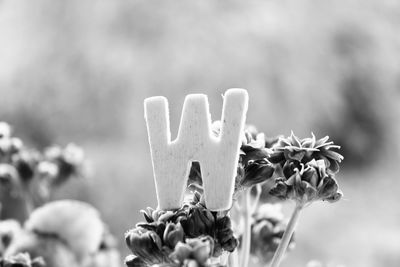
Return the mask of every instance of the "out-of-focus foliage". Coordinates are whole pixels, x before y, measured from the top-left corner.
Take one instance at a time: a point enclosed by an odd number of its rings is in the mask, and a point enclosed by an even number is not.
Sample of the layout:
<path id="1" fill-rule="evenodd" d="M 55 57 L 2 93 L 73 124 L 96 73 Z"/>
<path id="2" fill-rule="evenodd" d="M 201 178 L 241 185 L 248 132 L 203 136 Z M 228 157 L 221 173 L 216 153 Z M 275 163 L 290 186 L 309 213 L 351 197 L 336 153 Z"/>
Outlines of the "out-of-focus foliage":
<path id="1" fill-rule="evenodd" d="M 0 251 L 0 255 L 5 257 L 1 259 L 6 263 L 16 255 L 20 253 L 28 253 L 32 258 L 43 257 L 46 266 L 59 267 L 72 266 L 89 267 L 96 266 L 119 267 L 121 262 L 120 256 L 115 247 L 115 242 L 109 232 L 107 227 L 101 219 L 97 210 L 90 205 L 82 202 L 70 200 L 64 200 L 48 203 L 33 212 L 23 226 L 18 225 L 16 221 L 11 220 L 7 221 L 2 221 L 0 225 L 0 236 L 2 240 L 8 239 L 7 245 L 3 243 L 4 247 Z M 30 261 L 24 255 L 23 258 L 25 265 L 14 265 L 30 267 Z M 33 265 L 35 259 L 32 263 L 32 267 L 41 267 L 44 265 Z M 20 256 L 15 259 L 21 259 Z"/>
<path id="2" fill-rule="evenodd" d="M 356 136 L 345 148 L 363 159 L 371 140 L 383 140 L 394 116 L 393 110 L 398 93 L 399 68 L 397 59 L 399 54 L 398 42 L 400 38 L 398 32 L 400 6 L 394 1 L 354 0 L 346 3 L 303 1 L 297 2 L 259 1 L 246 4 L 239 1 L 189 3 L 183 2 L 172 4 L 159 1 L 148 3 L 136 1 L 95 2 L 41 0 L 34 3 L 18 0 L 1 2 L 0 39 L 0 89 L 7 94 L 7 103 L 0 108 L 7 120 L 16 122 L 16 127 L 27 128 L 32 141 L 40 143 L 51 142 L 56 128 L 67 135 L 103 137 L 129 136 L 140 137 L 144 130 L 136 125 L 142 122 L 142 99 L 147 96 L 162 94 L 172 99 L 172 113 L 176 116 L 180 108 L 179 103 L 188 92 L 205 92 L 214 100 L 226 88 L 238 86 L 248 88 L 252 97 L 249 119 L 262 129 L 266 128 L 273 134 L 290 131 L 293 127 L 302 136 L 318 127 L 321 135 L 333 132 L 337 141 L 344 129 Z M 215 112 L 220 109 L 217 103 L 211 107 Z M 276 113 L 284 120 L 272 120 Z"/>

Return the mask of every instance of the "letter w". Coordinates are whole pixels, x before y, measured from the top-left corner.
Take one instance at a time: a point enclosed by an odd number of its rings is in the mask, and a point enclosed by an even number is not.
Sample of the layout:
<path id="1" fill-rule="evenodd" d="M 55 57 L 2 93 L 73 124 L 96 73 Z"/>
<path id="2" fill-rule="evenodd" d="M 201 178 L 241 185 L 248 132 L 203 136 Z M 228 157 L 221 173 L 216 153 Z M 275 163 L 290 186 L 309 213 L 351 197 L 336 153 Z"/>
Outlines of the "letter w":
<path id="1" fill-rule="evenodd" d="M 205 200 L 207 208 L 215 211 L 229 209 L 232 204 L 232 196 L 234 188 L 234 181 L 236 176 L 239 153 L 241 142 L 241 136 L 244 126 L 248 103 L 247 91 L 243 89 L 228 89 L 224 96 L 220 135 L 216 138 L 211 131 L 211 117 L 209 113 L 208 100 L 206 95 L 194 94 L 186 96 L 183 107 L 178 134 L 175 140 L 171 142 L 170 124 L 167 98 L 161 96 L 148 98 L 144 102 L 146 120 L 148 133 L 159 209 L 175 209 L 181 207 L 192 161 L 199 161 L 203 180 Z"/>

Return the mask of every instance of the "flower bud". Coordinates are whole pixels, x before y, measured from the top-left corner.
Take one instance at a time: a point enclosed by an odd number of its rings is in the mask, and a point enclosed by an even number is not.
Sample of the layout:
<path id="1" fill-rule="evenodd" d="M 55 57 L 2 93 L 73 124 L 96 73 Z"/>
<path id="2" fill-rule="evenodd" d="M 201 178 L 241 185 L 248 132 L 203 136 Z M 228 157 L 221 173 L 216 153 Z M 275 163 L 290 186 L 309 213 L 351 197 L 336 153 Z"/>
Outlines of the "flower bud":
<path id="1" fill-rule="evenodd" d="M 222 249 L 226 251 L 233 252 L 235 248 L 236 248 L 238 244 L 238 240 L 236 238 L 233 234 L 230 217 L 226 216 L 221 218 L 217 219 L 216 224 L 216 229 L 215 233 L 216 241 L 220 244 Z"/>
<path id="2" fill-rule="evenodd" d="M 159 254 L 161 253 L 162 242 L 160 238 L 155 232 L 145 229 L 141 227 L 137 227 L 125 233 L 125 239 L 127 245 L 134 254 L 150 262 L 157 262 Z"/>
<path id="3" fill-rule="evenodd" d="M 244 177 L 242 181 L 240 181 L 242 186 L 249 187 L 250 187 L 256 184 L 261 183 L 272 177 L 273 174 L 275 170 L 273 166 L 268 162 L 265 160 L 261 159 L 261 160 L 250 161 L 248 165 L 245 168 L 245 173 Z"/>
<path id="4" fill-rule="evenodd" d="M 186 261 L 184 260 L 189 258 L 192 252 L 192 247 L 189 245 L 182 242 L 178 242 L 175 247 L 173 253 L 169 256 L 173 259 L 175 259 L 180 262 L 183 262 Z"/>
<path id="5" fill-rule="evenodd" d="M 177 224 L 171 223 L 167 223 L 164 233 L 163 238 L 164 244 L 168 246 L 173 249 L 176 245 L 179 242 L 183 242 L 184 238 L 184 232 L 182 227 L 180 223 L 178 222 Z"/>
<path id="6" fill-rule="evenodd" d="M 320 186 L 318 190 L 318 194 L 319 198 L 324 199 L 328 198 L 335 194 L 338 190 L 338 186 L 336 181 L 331 177 L 328 176 L 324 178 L 321 186 Z"/>
<path id="7" fill-rule="evenodd" d="M 284 178 L 277 178 L 275 181 L 275 186 L 271 188 L 270 192 L 268 192 L 272 195 L 281 199 L 286 199 L 288 195 L 289 189 L 288 185 L 287 185 L 283 179 Z"/>
<path id="8" fill-rule="evenodd" d="M 275 164 L 279 164 L 285 161 L 285 157 L 283 152 L 278 150 L 273 150 L 273 152 L 268 156 L 268 160 L 272 163 Z"/>
<path id="9" fill-rule="evenodd" d="M 272 258 L 278 246 L 281 241 L 286 225 L 283 221 L 284 217 L 280 205 L 263 204 L 257 212 L 253 215 L 254 222 L 252 223 L 251 234 L 251 253 L 257 257 L 264 262 L 269 262 Z M 292 237 L 289 244 L 289 249 L 295 245 Z"/>
<path id="10" fill-rule="evenodd" d="M 82 148 L 72 143 L 71 143 L 67 145 L 62 152 L 63 158 L 66 162 L 72 165 L 79 165 L 83 163 L 85 157 L 84 152 Z"/>
<path id="11" fill-rule="evenodd" d="M 294 174 L 295 174 L 297 168 L 298 171 L 301 167 L 300 162 L 298 161 L 289 160 L 287 161 L 286 161 L 282 169 L 284 176 L 288 179 Z"/>
<path id="12" fill-rule="evenodd" d="M 214 228 L 215 222 L 214 217 L 211 211 L 199 205 L 196 205 L 190 209 L 189 213 L 186 218 L 182 218 L 180 222 L 184 230 L 186 235 L 190 237 L 197 237 L 201 235 L 210 234 L 212 233 Z"/>
<path id="13" fill-rule="evenodd" d="M 39 174 L 45 177 L 53 178 L 53 179 L 57 177 L 59 173 L 59 169 L 57 165 L 55 163 L 47 161 L 44 161 L 40 162 L 37 169 L 38 169 Z"/>
<path id="14" fill-rule="evenodd" d="M 207 261 L 207 259 L 211 257 L 213 250 L 213 241 L 211 237 L 207 236 L 197 239 L 195 239 L 187 240 L 188 244 L 192 247 L 192 256 L 196 261 L 202 265 Z"/>
<path id="15" fill-rule="evenodd" d="M 149 265 L 139 257 L 134 255 L 128 255 L 125 259 L 125 265 L 129 267 L 146 267 Z"/>

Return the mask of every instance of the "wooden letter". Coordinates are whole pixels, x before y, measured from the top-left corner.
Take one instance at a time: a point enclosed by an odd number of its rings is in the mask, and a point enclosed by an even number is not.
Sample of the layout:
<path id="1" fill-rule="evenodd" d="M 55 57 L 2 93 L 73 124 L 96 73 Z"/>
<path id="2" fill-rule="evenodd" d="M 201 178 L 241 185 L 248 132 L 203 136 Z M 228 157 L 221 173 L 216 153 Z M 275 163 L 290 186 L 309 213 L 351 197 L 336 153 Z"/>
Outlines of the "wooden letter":
<path id="1" fill-rule="evenodd" d="M 248 103 L 247 91 L 243 89 L 228 89 L 224 96 L 221 124 L 221 132 L 219 137 L 212 136 L 211 127 L 211 117 L 209 113 L 208 100 L 206 95 L 194 94 L 186 96 L 183 107 L 178 134 L 175 140 L 171 142 L 168 102 L 166 98 L 160 96 L 148 98 L 144 101 L 145 115 L 149 139 L 158 204 L 158 209 L 175 209 L 181 206 L 192 161 L 199 161 L 203 180 L 205 200 L 207 208 L 215 211 L 229 209 L 232 204 L 232 196 L 234 188 L 234 180 L 236 176 L 241 138 L 244 126 Z"/>

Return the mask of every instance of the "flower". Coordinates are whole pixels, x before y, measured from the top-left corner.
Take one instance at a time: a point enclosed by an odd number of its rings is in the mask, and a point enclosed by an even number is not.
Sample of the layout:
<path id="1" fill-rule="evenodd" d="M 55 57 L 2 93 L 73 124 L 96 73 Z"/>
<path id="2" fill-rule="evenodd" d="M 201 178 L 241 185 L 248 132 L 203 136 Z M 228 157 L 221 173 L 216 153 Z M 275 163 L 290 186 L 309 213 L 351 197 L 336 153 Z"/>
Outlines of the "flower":
<path id="1" fill-rule="evenodd" d="M 156 232 L 146 229 L 142 227 L 136 227 L 130 230 L 125 234 L 125 239 L 128 247 L 132 251 L 134 255 L 138 256 L 144 261 L 148 263 L 159 263 L 164 262 L 166 258 L 162 252 L 162 241 L 160 237 Z"/>
<path id="2" fill-rule="evenodd" d="M 251 134 L 249 132 L 245 131 L 245 138 L 242 142 L 241 149 L 240 147 L 241 152 L 240 157 L 241 155 L 241 161 L 246 167 L 249 161 L 252 161 L 266 158 L 269 156 L 270 152 L 269 150 L 265 148 L 266 140 L 265 142 L 265 137 L 263 133 Z"/>
<path id="3" fill-rule="evenodd" d="M 271 163 L 264 159 L 260 159 L 258 160 L 253 160 L 249 161 L 247 166 L 244 169 L 244 178 L 240 181 L 240 185 L 246 187 L 250 187 L 256 184 L 261 183 L 272 177 L 273 174 L 275 170 Z"/>
<path id="4" fill-rule="evenodd" d="M 39 163 L 37 169 L 39 174 L 43 176 L 44 177 L 48 177 L 52 179 L 56 179 L 56 178 L 59 174 L 59 169 L 58 165 L 52 162 L 47 161 L 43 161 Z"/>
<path id="5" fill-rule="evenodd" d="M 253 216 L 253 222 L 251 228 L 251 253 L 261 260 L 266 263 L 272 260 L 274 254 L 281 241 L 283 234 L 286 228 L 286 225 L 283 220 L 284 218 L 281 210 L 281 206 L 277 204 L 262 204 Z M 290 241 L 289 248 L 291 250 L 294 246 L 294 238 L 292 237 Z"/>
<path id="6" fill-rule="evenodd" d="M 286 161 L 292 161 L 294 160 L 302 163 L 306 163 L 314 159 L 316 160 L 323 159 L 327 168 L 334 173 L 338 172 L 339 168 L 339 163 L 343 160 L 343 156 L 334 150 L 340 149 L 340 146 L 336 145 L 331 141 L 328 142 L 329 136 L 316 140 L 314 133 L 311 138 L 300 139 L 292 132 L 290 136 L 286 138 L 280 138 L 278 142 L 272 147 L 272 152 L 268 158 L 271 163 L 284 165 Z"/>
<path id="7" fill-rule="evenodd" d="M 22 228 L 19 222 L 15 220 L 11 219 L 7 219 L 9 220 L 4 220 L 0 221 L 0 255 L 4 255 L 3 254 L 8 247 L 10 245 L 14 238 L 19 237 L 17 236 L 21 234 Z"/>
<path id="8" fill-rule="evenodd" d="M 12 163 L 17 169 L 19 173 L 22 180 L 26 182 L 30 180 L 34 177 L 35 173 L 35 170 L 40 160 L 40 155 L 37 151 L 24 149 L 17 153 L 12 156 Z"/>
<path id="9" fill-rule="evenodd" d="M 148 264 L 140 257 L 130 254 L 132 255 L 128 255 L 125 259 L 125 264 L 129 267 L 148 267 Z"/>
<path id="10" fill-rule="evenodd" d="M 312 202 L 318 200 L 325 200 L 331 202 L 337 202 L 343 195 L 339 188 L 334 176 L 335 175 L 326 171 L 325 160 L 313 160 L 304 165 L 305 164 L 300 163 L 300 168 L 298 168 L 296 164 L 289 164 L 286 170 L 284 171 L 288 177 L 283 177 L 277 178 L 275 186 L 271 189 L 270 194 L 283 199 L 293 199 L 300 203 L 304 204 L 308 202 Z"/>
<path id="11" fill-rule="evenodd" d="M 136 257 L 130 257 L 126 259 L 127 266 L 140 266 L 144 263 L 150 266 L 165 266 L 175 267 L 190 266 L 209 267 L 218 265 L 205 263 L 209 258 L 220 256 L 223 251 L 227 251 L 231 252 L 237 247 L 238 243 L 237 239 L 233 235 L 230 218 L 224 213 L 219 213 L 208 210 L 202 201 L 202 197 L 200 193 L 195 191 L 186 200 L 180 209 L 172 211 L 167 211 L 149 208 L 141 211 L 145 218 L 146 222 L 137 224 L 135 228 L 129 231 L 126 235 L 126 241 L 128 246 Z"/>
<path id="12" fill-rule="evenodd" d="M 11 136 L 12 132 L 11 126 L 8 123 L 4 122 L 0 122 L 0 138 L 9 138 Z"/>
<path id="13" fill-rule="evenodd" d="M 160 221 L 166 222 L 169 221 L 174 214 L 174 212 L 172 211 L 166 211 L 152 208 L 148 206 L 146 210 L 140 210 L 140 211 L 144 216 L 147 222 L 150 223 Z"/>
<path id="14" fill-rule="evenodd" d="M 18 172 L 14 166 L 6 163 L 0 163 L 0 185 L 5 189 L 10 190 L 13 194 L 18 191 L 21 187 L 21 183 L 20 181 Z"/>
<path id="15" fill-rule="evenodd" d="M 82 172 L 82 168 L 84 164 L 84 153 L 82 149 L 78 146 L 72 143 L 63 148 L 57 146 L 53 146 L 46 149 L 44 153 L 44 160 L 56 164 L 58 167 L 58 174 L 56 178 L 52 183 L 60 184 L 72 176 L 79 176 Z"/>
<path id="16" fill-rule="evenodd" d="M 18 254 L 10 257 L 2 258 L 0 260 L 0 266 L 3 267 L 45 267 L 46 265 L 43 259 L 44 258 L 39 257 L 32 259 L 28 253 L 20 253 Z"/>
<path id="17" fill-rule="evenodd" d="M 198 264 L 197 266 L 204 266 L 207 260 L 211 257 L 214 250 L 214 243 L 213 239 L 209 236 L 204 236 L 196 238 L 190 239 L 186 239 L 186 243 L 178 242 L 174 250 L 171 254 L 170 257 L 180 263 L 184 263 L 191 260 Z"/>
<path id="18" fill-rule="evenodd" d="M 223 216 L 225 217 L 218 218 L 216 221 L 216 228 L 215 233 L 216 243 L 216 247 L 214 251 L 214 254 L 218 255 L 219 254 L 223 251 L 233 252 L 234 250 L 238 245 L 238 241 L 234 235 L 233 236 L 233 232 L 230 218 L 227 216 Z"/>
<path id="19" fill-rule="evenodd" d="M 182 227 L 180 223 L 179 222 L 175 224 L 176 223 L 169 222 L 171 223 L 167 223 L 165 230 L 164 229 L 163 240 L 164 244 L 168 246 L 173 249 L 176 245 L 178 242 L 182 242 L 184 239 L 184 235 L 185 235 Z"/>
<path id="20" fill-rule="evenodd" d="M 197 237 L 201 235 L 212 235 L 215 227 L 215 220 L 212 212 L 201 205 L 197 205 L 189 207 L 187 215 L 180 220 L 180 222 L 185 232 L 188 237 Z"/>
<path id="21" fill-rule="evenodd" d="M 329 136 L 316 140 L 315 136 L 312 132 L 312 138 L 307 138 L 303 140 L 303 146 L 317 149 L 317 150 L 305 155 L 306 160 L 310 160 L 315 159 L 315 160 L 324 159 L 326 167 L 330 170 L 335 173 L 339 171 L 339 163 L 343 160 L 343 156 L 334 150 L 336 149 L 340 149 L 340 146 L 336 145 L 331 141 L 328 142 Z"/>

